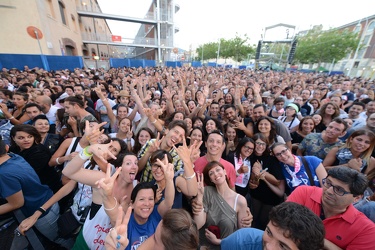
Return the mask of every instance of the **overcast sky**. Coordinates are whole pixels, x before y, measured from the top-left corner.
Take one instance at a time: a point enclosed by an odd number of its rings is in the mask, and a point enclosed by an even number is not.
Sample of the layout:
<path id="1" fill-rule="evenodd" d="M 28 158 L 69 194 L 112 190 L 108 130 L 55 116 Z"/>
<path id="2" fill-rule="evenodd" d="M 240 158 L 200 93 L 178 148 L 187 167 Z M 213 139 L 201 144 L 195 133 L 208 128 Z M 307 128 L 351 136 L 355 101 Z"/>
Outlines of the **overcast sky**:
<path id="1" fill-rule="evenodd" d="M 193 50 L 201 44 L 209 42 L 214 42 L 221 38 L 229 39 L 235 37 L 236 32 L 240 35 L 247 34 L 250 38 L 250 44 L 256 44 L 261 37 L 262 31 L 265 27 L 281 23 L 292 25 L 296 26 L 296 32 L 308 29 L 314 25 L 323 25 L 325 29 L 340 26 L 375 14 L 375 0 L 360 0 L 348 2 L 343 1 L 321 0 L 308 1 L 286 0 L 282 1 L 278 0 L 259 1 L 241 0 L 220 1 L 216 0 L 174 0 L 180 6 L 180 10 L 175 14 L 175 25 L 179 28 L 179 32 L 175 34 L 175 46 L 187 50 L 192 46 Z M 146 13 L 152 1 L 148 0 L 98 0 L 103 13 L 107 13 L 142 18 Z M 114 35 L 120 35 L 124 38 L 133 38 L 138 30 L 140 25 L 125 22 L 107 21 Z M 274 40 L 278 38 L 282 39 L 286 38 L 286 28 L 277 29 L 266 33 L 266 39 Z M 290 36 L 293 32 L 293 29 L 289 29 Z"/>

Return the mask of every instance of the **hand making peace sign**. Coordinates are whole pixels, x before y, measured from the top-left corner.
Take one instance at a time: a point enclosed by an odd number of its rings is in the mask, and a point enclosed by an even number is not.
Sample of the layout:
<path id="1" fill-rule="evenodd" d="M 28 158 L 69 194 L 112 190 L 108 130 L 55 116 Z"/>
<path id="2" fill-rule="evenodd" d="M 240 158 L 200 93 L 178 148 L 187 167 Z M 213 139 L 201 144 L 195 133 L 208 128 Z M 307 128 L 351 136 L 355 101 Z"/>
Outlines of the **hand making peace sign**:
<path id="1" fill-rule="evenodd" d="M 112 228 L 106 237 L 105 242 L 105 246 L 107 250 L 121 249 L 125 249 L 129 243 L 127 236 L 128 225 L 132 211 L 132 207 L 130 205 L 126 211 L 126 213 L 124 217 L 124 212 L 122 206 L 118 206 L 118 213 L 115 227 Z"/>

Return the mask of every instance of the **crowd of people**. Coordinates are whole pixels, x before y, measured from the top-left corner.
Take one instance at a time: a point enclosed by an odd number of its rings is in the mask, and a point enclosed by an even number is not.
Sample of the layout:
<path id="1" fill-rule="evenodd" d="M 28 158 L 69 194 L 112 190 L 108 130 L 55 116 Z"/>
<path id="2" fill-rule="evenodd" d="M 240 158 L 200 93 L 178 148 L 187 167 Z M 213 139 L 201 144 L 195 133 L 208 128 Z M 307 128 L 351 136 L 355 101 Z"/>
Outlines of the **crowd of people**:
<path id="1" fill-rule="evenodd" d="M 29 243 L 28 230 L 33 227 L 38 233 L 42 242 L 50 242 L 66 249 L 305 249 L 375 249 L 375 150 L 375 84 L 374 80 L 335 75 L 331 76 L 318 73 L 284 72 L 204 67 L 196 68 L 186 66 L 179 68 L 156 67 L 138 68 L 84 69 L 49 71 L 25 66 L 24 70 L 3 68 L 0 74 L 0 219 L 7 219 L 15 211 L 21 211 L 26 219 L 19 221 L 11 249 L 25 249 Z"/>

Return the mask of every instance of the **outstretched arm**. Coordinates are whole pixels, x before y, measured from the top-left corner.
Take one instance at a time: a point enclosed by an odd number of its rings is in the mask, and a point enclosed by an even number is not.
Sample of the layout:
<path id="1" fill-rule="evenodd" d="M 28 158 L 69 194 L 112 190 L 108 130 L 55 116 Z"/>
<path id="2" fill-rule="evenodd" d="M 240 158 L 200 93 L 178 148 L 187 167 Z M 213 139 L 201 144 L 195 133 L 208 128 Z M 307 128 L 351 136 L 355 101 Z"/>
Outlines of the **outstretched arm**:
<path id="1" fill-rule="evenodd" d="M 54 204 L 59 201 L 67 195 L 71 193 L 74 189 L 77 183 L 76 181 L 70 180 L 70 181 L 59 189 L 59 191 L 54 194 L 42 207 L 45 210 L 49 209 Z M 38 210 L 36 211 L 35 211 L 33 215 L 23 220 L 19 226 L 19 231 L 23 234 L 33 226 L 42 214 L 42 212 Z"/>
<path id="2" fill-rule="evenodd" d="M 158 158 L 157 161 L 162 167 L 164 172 L 165 180 L 165 191 L 164 200 L 159 204 L 158 208 L 158 212 L 162 218 L 164 214 L 172 208 L 174 202 L 175 190 L 173 179 L 174 177 L 174 168 L 173 164 L 169 163 L 168 162 L 167 156 L 166 154 L 162 162 Z"/>

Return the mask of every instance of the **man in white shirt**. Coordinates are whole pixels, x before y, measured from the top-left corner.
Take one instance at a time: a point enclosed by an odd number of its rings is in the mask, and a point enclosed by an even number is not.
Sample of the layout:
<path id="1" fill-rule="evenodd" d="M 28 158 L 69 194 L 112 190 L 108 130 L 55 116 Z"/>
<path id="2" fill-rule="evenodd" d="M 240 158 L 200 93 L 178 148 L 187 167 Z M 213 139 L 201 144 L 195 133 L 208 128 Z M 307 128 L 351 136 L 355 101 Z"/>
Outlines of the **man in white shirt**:
<path id="1" fill-rule="evenodd" d="M 41 95 L 36 97 L 35 102 L 37 104 L 41 107 L 44 114 L 45 114 L 49 121 L 51 125 L 54 125 L 56 122 L 56 113 L 59 108 L 55 106 L 52 106 L 52 102 L 51 98 L 45 95 Z"/>

